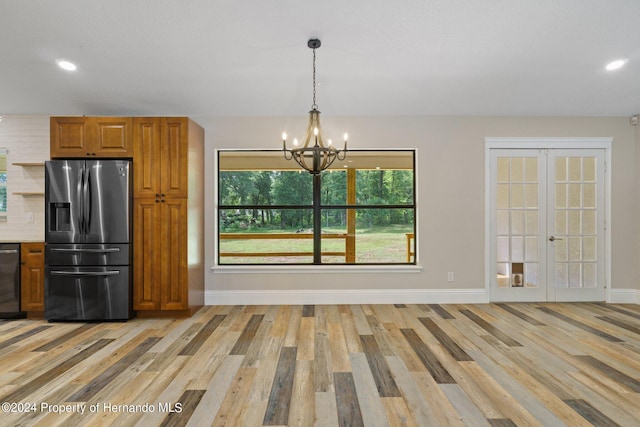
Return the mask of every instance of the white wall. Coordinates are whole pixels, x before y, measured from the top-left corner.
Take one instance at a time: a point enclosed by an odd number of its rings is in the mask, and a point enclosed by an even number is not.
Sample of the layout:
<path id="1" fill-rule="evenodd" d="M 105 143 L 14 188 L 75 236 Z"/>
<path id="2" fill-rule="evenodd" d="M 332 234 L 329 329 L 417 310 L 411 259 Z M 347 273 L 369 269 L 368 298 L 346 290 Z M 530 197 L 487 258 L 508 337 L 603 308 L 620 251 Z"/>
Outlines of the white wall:
<path id="1" fill-rule="evenodd" d="M 208 303 L 220 303 L 225 295 L 240 291 L 240 298 L 250 299 L 252 294 L 256 295 L 254 302 L 267 302 L 263 297 L 271 295 L 283 302 L 310 298 L 319 303 L 318 294 L 343 295 L 342 302 L 358 302 L 363 296 L 388 303 L 388 289 L 415 290 L 408 293 L 398 291 L 394 297 L 400 299 L 424 295 L 426 299 L 453 301 L 477 300 L 484 295 L 484 137 L 612 137 L 612 218 L 608 221 L 612 228 L 612 289 L 633 289 L 633 294 L 640 296 L 640 228 L 635 220 L 640 212 L 640 175 L 636 172 L 640 163 L 640 126 L 631 126 L 628 118 L 518 118 L 496 117 L 322 117 L 325 135 L 339 135 L 349 130 L 351 148 L 416 148 L 418 152 L 418 216 L 419 272 L 361 272 L 357 270 L 322 273 L 280 272 L 274 273 L 254 272 L 219 274 L 207 267 L 205 274 Z M 49 116 L 6 116 L 0 124 L 0 146 L 9 148 L 8 221 L 0 224 L 0 240 L 43 240 L 44 199 L 40 197 L 11 196 L 13 191 L 38 191 L 44 188 L 43 170 L 12 167 L 11 162 L 43 161 L 49 158 Z M 218 118 L 192 117 L 205 128 L 206 210 L 205 266 L 214 267 L 214 242 L 215 206 L 213 197 L 214 169 L 214 150 L 222 148 L 280 148 L 280 134 L 285 130 L 292 136 L 302 135 L 307 121 L 306 116 L 292 117 Z M 26 223 L 26 212 L 34 212 L 35 223 Z M 455 282 L 447 282 L 448 271 L 455 272 Z"/>
<path id="2" fill-rule="evenodd" d="M 12 115 L 4 117 L 0 124 L 0 147 L 6 147 L 9 151 L 7 161 L 7 222 L 0 222 L 0 241 L 44 241 L 44 196 L 21 196 L 12 194 L 16 192 L 44 192 L 44 167 L 27 167 L 13 166 L 13 162 L 43 162 L 49 159 L 49 116 L 22 116 Z M 34 223 L 29 223 L 26 219 L 27 213 L 33 213 Z"/>
<path id="3" fill-rule="evenodd" d="M 612 137 L 612 217 L 608 220 L 612 228 L 612 289 L 640 289 L 637 264 L 639 252 L 638 233 L 629 232 L 635 230 L 636 194 L 635 130 L 627 118 L 520 118 L 498 117 L 330 117 L 322 117 L 325 134 L 341 135 L 344 130 L 350 131 L 350 148 L 416 148 L 418 153 L 418 240 L 420 272 L 333 272 L 327 273 L 276 272 L 266 273 L 261 269 L 253 274 L 248 267 L 245 272 L 224 273 L 222 269 L 208 270 L 205 280 L 210 302 L 224 295 L 218 291 L 272 291 L 277 297 L 290 292 L 314 297 L 331 291 L 406 289 L 429 290 L 428 295 L 442 296 L 453 289 L 484 291 L 484 143 L 485 137 Z M 219 118 L 195 118 L 205 129 L 206 146 L 207 196 L 206 233 L 212 237 L 206 240 L 205 257 L 211 267 L 215 261 L 214 233 L 215 207 L 213 195 L 215 149 L 234 148 L 280 148 L 280 134 L 285 129 L 290 136 L 302 135 L 307 119 L 302 117 Z M 450 271 L 455 273 L 455 282 L 447 282 L 447 275 Z"/>

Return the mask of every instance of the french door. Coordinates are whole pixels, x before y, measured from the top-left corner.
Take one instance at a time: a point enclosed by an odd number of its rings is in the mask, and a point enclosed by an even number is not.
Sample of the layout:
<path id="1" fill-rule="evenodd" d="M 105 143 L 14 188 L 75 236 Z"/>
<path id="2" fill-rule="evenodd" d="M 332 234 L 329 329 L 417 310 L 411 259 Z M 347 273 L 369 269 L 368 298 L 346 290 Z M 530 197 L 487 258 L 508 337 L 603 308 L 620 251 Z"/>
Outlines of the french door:
<path id="1" fill-rule="evenodd" d="M 605 301 L 605 149 L 593 149 L 504 149 L 490 149 L 490 267 L 489 273 L 491 301 Z"/>

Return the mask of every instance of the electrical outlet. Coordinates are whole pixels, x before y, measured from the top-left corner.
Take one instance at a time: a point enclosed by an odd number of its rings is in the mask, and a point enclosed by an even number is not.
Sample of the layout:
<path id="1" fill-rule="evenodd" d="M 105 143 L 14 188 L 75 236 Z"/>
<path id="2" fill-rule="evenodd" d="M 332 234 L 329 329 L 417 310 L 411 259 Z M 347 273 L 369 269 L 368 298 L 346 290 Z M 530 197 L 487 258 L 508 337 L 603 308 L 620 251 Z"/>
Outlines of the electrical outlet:
<path id="1" fill-rule="evenodd" d="M 25 215 L 25 219 L 27 223 L 33 223 L 34 221 L 34 216 L 33 212 L 27 212 Z"/>
<path id="2" fill-rule="evenodd" d="M 447 278 L 449 282 L 453 282 L 454 280 L 454 272 L 448 272 L 448 274 Z"/>

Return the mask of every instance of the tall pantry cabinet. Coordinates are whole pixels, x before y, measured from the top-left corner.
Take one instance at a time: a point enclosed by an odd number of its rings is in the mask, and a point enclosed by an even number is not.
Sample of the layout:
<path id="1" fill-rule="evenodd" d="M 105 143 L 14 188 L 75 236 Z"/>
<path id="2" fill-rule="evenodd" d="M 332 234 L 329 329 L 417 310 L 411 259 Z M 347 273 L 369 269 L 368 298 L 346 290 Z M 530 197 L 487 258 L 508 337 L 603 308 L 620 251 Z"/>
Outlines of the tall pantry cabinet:
<path id="1" fill-rule="evenodd" d="M 204 214 L 204 191 L 203 187 L 204 159 L 204 130 L 189 118 L 147 118 L 137 117 L 133 119 L 134 163 L 134 217 L 133 221 L 134 267 L 134 307 L 139 317 L 174 316 L 188 316 L 204 304 L 204 266 L 203 262 Z"/>

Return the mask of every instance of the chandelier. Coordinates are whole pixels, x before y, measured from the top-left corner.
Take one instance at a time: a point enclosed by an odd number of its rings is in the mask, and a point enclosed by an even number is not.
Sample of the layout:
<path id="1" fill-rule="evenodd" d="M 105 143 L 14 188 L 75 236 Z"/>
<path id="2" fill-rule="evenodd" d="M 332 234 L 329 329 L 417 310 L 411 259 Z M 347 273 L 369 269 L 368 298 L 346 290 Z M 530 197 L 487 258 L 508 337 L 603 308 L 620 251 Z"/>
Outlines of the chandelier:
<path id="1" fill-rule="evenodd" d="M 320 112 L 316 103 L 316 49 L 322 45 L 319 39 L 310 39 L 307 44 L 313 51 L 313 103 L 309 112 L 309 120 L 306 135 L 302 147 L 296 137 L 293 141 L 294 148 L 287 149 L 287 135 L 284 131 L 282 135 L 283 145 L 283 153 L 286 160 L 294 159 L 302 168 L 314 175 L 318 175 L 324 170 L 331 166 L 336 159 L 341 161 L 346 158 L 348 134 L 344 133 L 344 148 L 340 150 L 335 148 L 330 138 L 325 142 L 322 133 L 319 120 Z"/>

